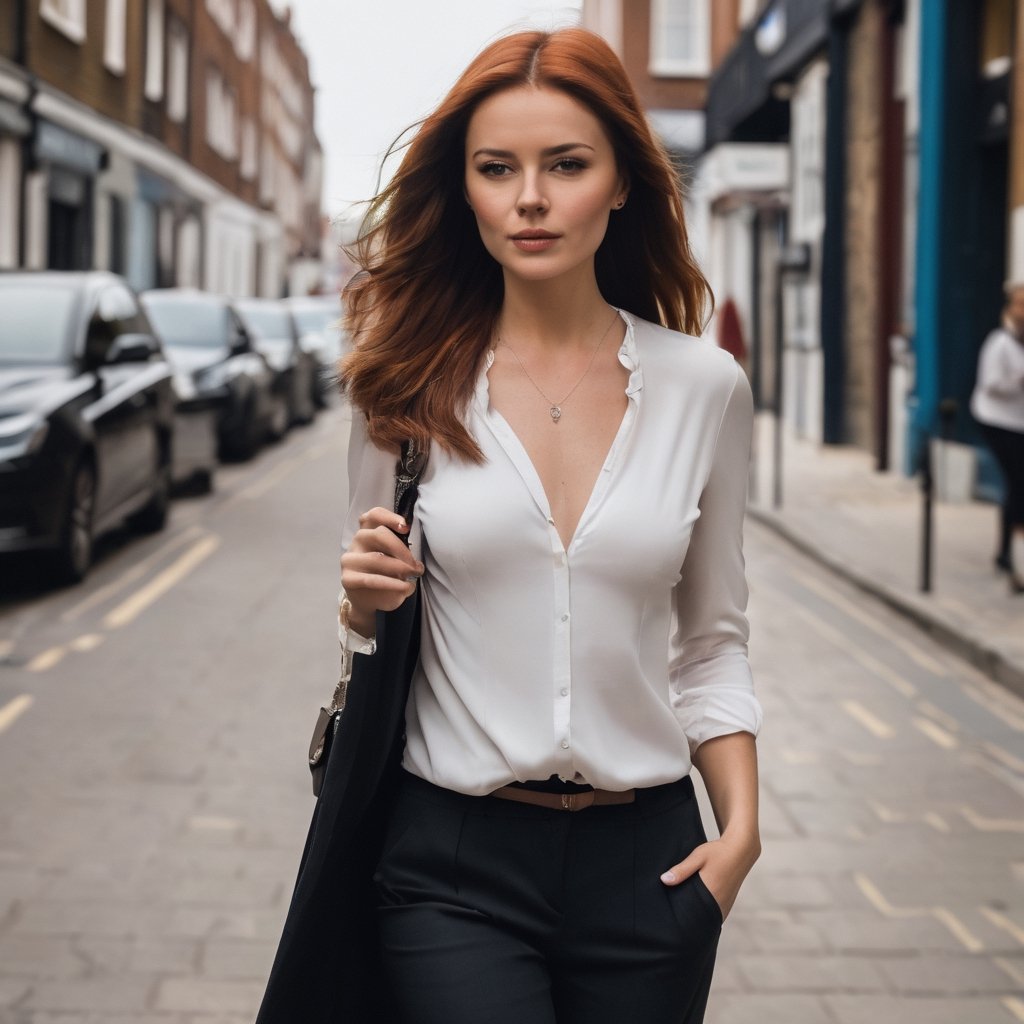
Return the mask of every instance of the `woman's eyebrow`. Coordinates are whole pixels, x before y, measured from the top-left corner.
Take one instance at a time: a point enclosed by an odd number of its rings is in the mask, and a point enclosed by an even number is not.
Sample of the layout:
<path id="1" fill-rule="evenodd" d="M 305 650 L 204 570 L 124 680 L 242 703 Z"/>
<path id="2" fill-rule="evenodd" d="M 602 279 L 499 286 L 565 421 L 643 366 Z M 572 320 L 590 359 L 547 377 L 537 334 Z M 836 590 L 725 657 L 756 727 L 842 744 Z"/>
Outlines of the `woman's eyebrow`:
<path id="1" fill-rule="evenodd" d="M 574 142 L 546 148 L 541 151 L 541 156 L 545 158 L 562 154 L 580 148 L 588 149 L 593 151 L 594 147 L 582 142 Z M 474 159 L 480 156 L 489 156 L 508 159 L 514 158 L 515 154 L 510 151 L 497 149 L 483 148 L 476 151 L 471 155 Z"/>

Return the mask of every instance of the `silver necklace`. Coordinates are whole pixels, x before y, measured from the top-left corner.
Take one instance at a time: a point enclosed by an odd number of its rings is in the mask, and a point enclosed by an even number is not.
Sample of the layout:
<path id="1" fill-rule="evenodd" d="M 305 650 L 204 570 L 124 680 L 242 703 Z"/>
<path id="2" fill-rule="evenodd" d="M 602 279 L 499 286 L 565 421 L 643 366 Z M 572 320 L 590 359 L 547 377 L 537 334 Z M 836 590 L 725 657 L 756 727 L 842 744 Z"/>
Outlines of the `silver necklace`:
<path id="1" fill-rule="evenodd" d="M 498 340 L 500 344 L 504 344 L 509 350 L 527 378 L 541 396 L 549 405 L 549 414 L 553 422 L 557 423 L 562 415 L 562 406 L 574 393 L 589 373 L 596 360 L 597 355 L 613 325 L 618 318 L 617 312 L 601 337 L 582 376 L 576 382 L 565 396 L 558 402 L 554 401 L 547 396 L 534 379 L 519 356 L 508 342 L 498 334 Z"/>

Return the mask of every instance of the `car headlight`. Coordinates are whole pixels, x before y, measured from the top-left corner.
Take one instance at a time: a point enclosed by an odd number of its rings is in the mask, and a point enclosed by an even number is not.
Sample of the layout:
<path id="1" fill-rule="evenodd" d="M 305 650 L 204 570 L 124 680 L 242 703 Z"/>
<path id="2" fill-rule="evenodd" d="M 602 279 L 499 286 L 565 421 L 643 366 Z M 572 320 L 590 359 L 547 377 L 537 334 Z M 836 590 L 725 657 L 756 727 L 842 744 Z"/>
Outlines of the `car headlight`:
<path id="1" fill-rule="evenodd" d="M 21 414 L 0 419 L 0 462 L 13 464 L 29 458 L 41 448 L 45 442 L 50 428 L 48 421 L 39 419 L 33 414 Z"/>
<path id="2" fill-rule="evenodd" d="M 215 390 L 226 386 L 232 376 L 227 363 L 218 363 L 196 374 L 195 381 L 201 390 Z"/>

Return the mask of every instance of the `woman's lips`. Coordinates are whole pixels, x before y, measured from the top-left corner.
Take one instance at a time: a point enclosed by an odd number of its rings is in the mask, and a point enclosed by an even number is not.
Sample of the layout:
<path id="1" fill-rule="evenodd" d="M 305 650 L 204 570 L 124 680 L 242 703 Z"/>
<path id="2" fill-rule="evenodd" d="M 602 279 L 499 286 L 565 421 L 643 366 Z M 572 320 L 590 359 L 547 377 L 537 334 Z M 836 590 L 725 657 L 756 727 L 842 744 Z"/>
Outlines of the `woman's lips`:
<path id="1" fill-rule="evenodd" d="M 555 235 L 521 235 L 519 236 L 512 236 L 511 241 L 520 251 L 529 252 L 539 252 L 550 248 L 554 243 L 558 241 L 559 236 Z"/>

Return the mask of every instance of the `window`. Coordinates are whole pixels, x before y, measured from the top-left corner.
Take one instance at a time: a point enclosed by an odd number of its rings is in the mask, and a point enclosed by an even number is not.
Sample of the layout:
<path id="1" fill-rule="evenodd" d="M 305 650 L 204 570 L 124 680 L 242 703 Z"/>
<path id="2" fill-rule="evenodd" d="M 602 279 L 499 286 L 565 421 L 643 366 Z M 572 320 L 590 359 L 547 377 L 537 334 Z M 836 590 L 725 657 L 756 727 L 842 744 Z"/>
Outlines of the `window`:
<path id="1" fill-rule="evenodd" d="M 168 84 L 167 113 L 169 118 L 176 123 L 183 123 L 188 111 L 188 80 L 189 46 L 188 31 L 182 22 L 172 16 L 168 25 Z"/>
<path id="2" fill-rule="evenodd" d="M 257 140 L 256 126 L 253 118 L 247 116 L 242 119 L 241 144 L 241 160 L 240 173 L 243 178 L 252 181 L 256 176 L 258 165 Z"/>
<path id="3" fill-rule="evenodd" d="M 84 42 L 86 35 L 86 19 L 85 0 L 41 0 L 40 13 L 42 18 L 58 29 L 70 39 L 78 43 Z"/>
<path id="4" fill-rule="evenodd" d="M 256 14 L 253 0 L 240 0 L 238 14 L 238 27 L 235 36 L 235 48 L 237 56 L 242 60 L 247 62 L 251 60 L 255 52 L 256 34 Z"/>
<path id="5" fill-rule="evenodd" d="M 153 101 L 162 100 L 164 89 L 164 0 L 147 0 L 147 32 L 145 85 L 144 92 L 146 99 Z"/>
<path id="6" fill-rule="evenodd" d="M 210 16 L 224 33 L 231 38 L 235 32 L 235 0 L 206 0 L 207 10 Z"/>
<path id="7" fill-rule="evenodd" d="M 125 37 L 126 15 L 126 0 L 106 0 L 105 25 L 104 63 L 108 70 L 119 75 L 125 72 Z"/>
<path id="8" fill-rule="evenodd" d="M 710 74 L 710 25 L 709 12 L 710 0 L 652 0 L 651 12 L 650 71 L 652 75 L 668 77 L 702 77 Z"/>
<path id="9" fill-rule="evenodd" d="M 207 73 L 206 134 L 206 140 L 212 149 L 226 159 L 232 160 L 238 157 L 237 123 L 237 99 L 234 91 L 226 82 L 218 70 L 211 66 Z"/>

